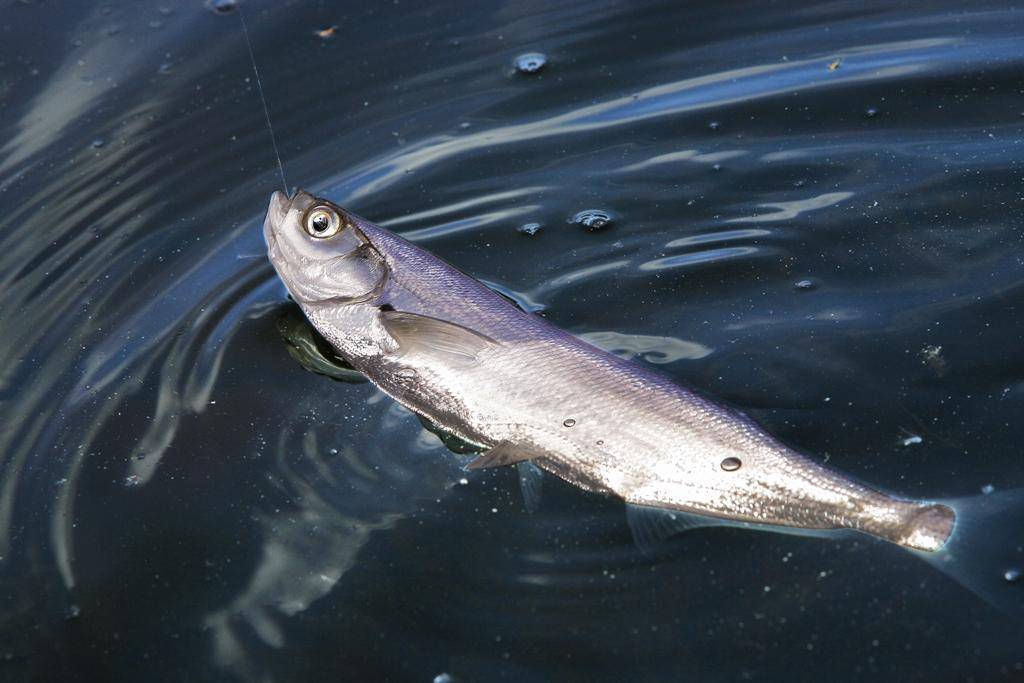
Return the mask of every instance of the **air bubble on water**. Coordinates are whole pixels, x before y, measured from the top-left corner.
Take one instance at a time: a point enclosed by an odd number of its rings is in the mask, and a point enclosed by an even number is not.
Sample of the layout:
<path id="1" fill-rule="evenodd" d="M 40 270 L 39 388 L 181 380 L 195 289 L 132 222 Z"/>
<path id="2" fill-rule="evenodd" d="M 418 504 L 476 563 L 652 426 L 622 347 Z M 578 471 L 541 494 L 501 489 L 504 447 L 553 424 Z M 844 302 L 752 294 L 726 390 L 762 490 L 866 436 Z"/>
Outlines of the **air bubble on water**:
<path id="1" fill-rule="evenodd" d="M 163 62 L 158 68 L 158 73 L 164 75 L 171 73 L 173 69 L 173 64 L 169 62 Z"/>
<path id="2" fill-rule="evenodd" d="M 1010 568 L 1005 571 L 1003 575 L 1004 580 L 1009 583 L 1016 583 L 1020 580 L 1022 575 L 1020 570 L 1016 568 Z"/>
<path id="3" fill-rule="evenodd" d="M 92 148 L 102 148 L 106 144 L 104 139 L 96 138 L 91 143 Z"/>
<path id="4" fill-rule="evenodd" d="M 463 477 L 458 480 L 458 484 L 464 486 L 469 484 L 469 482 L 467 478 Z"/>
<path id="5" fill-rule="evenodd" d="M 540 223 L 532 222 L 520 225 L 517 229 L 518 232 L 524 235 L 533 236 L 537 234 L 541 230 L 542 226 Z"/>
<path id="6" fill-rule="evenodd" d="M 453 677 L 448 673 L 440 673 L 433 678 L 433 683 L 453 683 Z"/>
<path id="7" fill-rule="evenodd" d="M 610 226 L 613 221 L 613 217 L 611 213 L 607 211 L 599 209 L 589 209 L 578 212 L 569 222 L 591 231 L 597 231 L 602 230 Z"/>
<path id="8" fill-rule="evenodd" d="M 328 448 L 328 454 L 332 456 L 334 456 L 338 455 L 339 451 L 337 448 Z"/>
<path id="9" fill-rule="evenodd" d="M 568 428 L 575 426 L 576 422 L 576 420 L 572 418 L 567 418 L 563 421 L 563 425 Z"/>
<path id="10" fill-rule="evenodd" d="M 237 7 L 237 0 L 207 0 L 206 5 L 208 9 L 218 14 L 227 14 L 233 12 Z"/>
<path id="11" fill-rule="evenodd" d="M 538 72 L 544 68 L 547 63 L 547 59 L 546 55 L 536 52 L 521 54 L 515 60 L 514 65 L 517 72 L 523 74 L 533 74 Z"/>
<path id="12" fill-rule="evenodd" d="M 876 108 L 872 107 L 868 107 L 865 111 L 865 115 L 869 118 L 873 118 L 877 116 L 879 112 Z"/>
<path id="13" fill-rule="evenodd" d="M 794 285 L 795 289 L 804 291 L 811 290 L 816 288 L 817 284 L 814 280 L 810 279 L 803 279 L 798 281 Z"/>
<path id="14" fill-rule="evenodd" d="M 75 604 L 71 604 L 65 612 L 64 617 L 67 620 L 71 620 L 76 619 L 81 615 L 81 610 L 79 606 Z"/>
<path id="15" fill-rule="evenodd" d="M 711 121 L 708 125 L 709 130 L 713 131 L 719 131 L 721 127 L 720 123 L 716 121 Z"/>
<path id="16" fill-rule="evenodd" d="M 995 490 L 995 486 L 990 483 L 982 486 L 980 490 L 982 494 L 987 495 L 992 494 Z"/>

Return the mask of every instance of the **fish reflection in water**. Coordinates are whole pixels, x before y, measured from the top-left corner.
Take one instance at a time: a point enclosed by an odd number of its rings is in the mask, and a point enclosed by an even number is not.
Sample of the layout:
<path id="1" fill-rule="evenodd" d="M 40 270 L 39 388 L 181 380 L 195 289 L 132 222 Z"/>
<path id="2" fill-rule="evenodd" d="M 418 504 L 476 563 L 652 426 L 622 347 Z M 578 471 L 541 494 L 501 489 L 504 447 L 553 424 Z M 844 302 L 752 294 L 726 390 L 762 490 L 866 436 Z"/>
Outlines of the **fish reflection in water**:
<path id="1" fill-rule="evenodd" d="M 255 512 L 262 537 L 260 554 L 247 584 L 226 604 L 207 614 L 203 621 L 212 639 L 216 664 L 247 678 L 257 671 L 253 655 L 267 646 L 279 648 L 285 645 L 284 620 L 301 612 L 329 593 L 352 567 L 374 532 L 389 528 L 430 501 L 436 501 L 457 484 L 462 472 L 454 458 L 437 458 L 438 453 L 448 453 L 439 439 L 417 424 L 405 409 L 390 402 L 369 430 L 382 430 L 395 434 L 406 433 L 410 448 L 386 452 L 377 444 L 352 446 L 351 426 L 342 421 L 310 422 L 305 417 L 317 411 L 319 399 L 312 396 L 295 405 L 292 417 L 282 416 L 283 426 L 268 450 L 275 463 L 269 483 L 289 505 Z M 312 371 L 330 377 L 331 358 L 311 353 L 299 362 Z M 285 324 L 287 348 L 304 334 Z"/>

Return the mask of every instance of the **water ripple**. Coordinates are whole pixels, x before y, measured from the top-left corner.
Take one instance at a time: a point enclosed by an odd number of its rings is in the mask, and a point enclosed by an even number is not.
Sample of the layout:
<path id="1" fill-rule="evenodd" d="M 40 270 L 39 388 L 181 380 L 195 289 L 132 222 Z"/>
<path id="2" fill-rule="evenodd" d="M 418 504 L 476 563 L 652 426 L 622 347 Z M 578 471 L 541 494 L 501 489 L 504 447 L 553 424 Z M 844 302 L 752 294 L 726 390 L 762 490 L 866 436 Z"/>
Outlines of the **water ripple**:
<path id="1" fill-rule="evenodd" d="M 662 257 L 645 262 L 639 265 L 640 271 L 656 271 L 661 270 L 683 268 L 701 264 L 726 261 L 756 255 L 765 255 L 770 253 L 767 248 L 752 246 L 739 246 L 712 249 L 691 253 Z"/>
<path id="2" fill-rule="evenodd" d="M 726 222 L 732 223 L 775 222 L 790 220 L 796 218 L 804 213 L 834 206 L 854 196 L 853 192 L 844 191 L 827 193 L 803 199 L 789 201 L 760 204 L 760 208 L 773 209 L 772 212 L 752 216 L 732 218 Z"/>

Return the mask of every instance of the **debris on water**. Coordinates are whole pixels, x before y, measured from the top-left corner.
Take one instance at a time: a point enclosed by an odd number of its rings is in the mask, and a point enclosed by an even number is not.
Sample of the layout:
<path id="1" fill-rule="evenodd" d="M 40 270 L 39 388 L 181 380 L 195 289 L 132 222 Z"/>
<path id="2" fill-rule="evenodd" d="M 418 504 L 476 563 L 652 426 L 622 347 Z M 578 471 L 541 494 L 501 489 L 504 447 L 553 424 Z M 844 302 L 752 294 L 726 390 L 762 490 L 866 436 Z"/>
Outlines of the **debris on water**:
<path id="1" fill-rule="evenodd" d="M 708 124 L 709 131 L 710 130 L 714 132 L 720 130 L 721 125 L 718 121 L 713 121 Z"/>
<path id="2" fill-rule="evenodd" d="M 810 279 L 803 279 L 798 281 L 794 285 L 795 289 L 804 291 L 811 290 L 816 288 L 817 284 L 814 280 Z"/>
<path id="3" fill-rule="evenodd" d="M 1021 578 L 1022 574 L 1020 570 L 1016 568 L 1010 568 L 1005 571 L 1003 575 L 1005 581 L 1009 583 L 1017 583 Z"/>
<path id="4" fill-rule="evenodd" d="M 576 420 L 572 418 L 567 418 L 563 421 L 563 425 L 568 428 L 575 426 L 576 422 Z"/>
<path id="5" fill-rule="evenodd" d="M 912 445 L 916 445 L 922 443 L 923 439 L 920 435 L 910 434 L 909 435 L 901 439 L 901 443 L 904 447 L 908 447 Z"/>
<path id="6" fill-rule="evenodd" d="M 536 52 L 521 54 L 515 60 L 514 65 L 517 72 L 523 74 L 534 74 L 542 70 L 547 63 L 547 59 L 546 55 Z"/>
<path id="7" fill-rule="evenodd" d="M 602 230 L 610 226 L 613 221 L 613 216 L 609 212 L 598 209 L 588 209 L 579 212 L 569 221 L 592 232 Z"/>
<path id="8" fill-rule="evenodd" d="M 92 148 L 102 148 L 106 144 L 104 139 L 100 138 L 95 138 L 91 143 Z"/>
<path id="9" fill-rule="evenodd" d="M 141 478 L 138 474 L 133 474 L 128 476 L 124 480 L 124 485 L 128 487 L 134 487 L 139 486 L 142 482 Z"/>
<path id="10" fill-rule="evenodd" d="M 440 673 L 433 678 L 433 683 L 453 683 L 453 677 L 448 673 Z"/>
<path id="11" fill-rule="evenodd" d="M 233 12 L 237 7 L 237 0 L 207 0 L 206 5 L 208 9 L 218 14 L 227 14 Z"/>
<path id="12" fill-rule="evenodd" d="M 712 165 L 712 169 L 717 172 L 717 171 L 721 171 L 723 165 L 716 163 Z"/>
<path id="13" fill-rule="evenodd" d="M 75 604 L 71 604 L 65 612 L 64 616 L 65 620 L 73 620 L 78 618 L 81 614 L 81 610 L 79 606 Z"/>
<path id="14" fill-rule="evenodd" d="M 158 73 L 164 75 L 171 73 L 173 70 L 173 64 L 170 62 L 163 62 L 158 68 Z"/>
<path id="15" fill-rule="evenodd" d="M 995 487 L 991 483 L 983 485 L 980 490 L 983 495 L 989 495 L 995 491 Z"/>
<path id="16" fill-rule="evenodd" d="M 929 366 L 939 376 L 944 375 L 947 369 L 947 363 L 942 354 L 942 345 L 925 345 L 919 353 L 923 364 Z"/>
<path id="17" fill-rule="evenodd" d="M 877 116 L 879 112 L 876 108 L 872 107 L 868 107 L 865 111 L 865 115 L 869 118 L 873 118 Z"/>
<path id="18" fill-rule="evenodd" d="M 467 478 L 463 477 L 458 480 L 458 484 L 464 486 L 469 484 L 469 482 Z"/>
<path id="19" fill-rule="evenodd" d="M 335 456 L 339 454 L 339 450 L 333 447 L 328 449 L 328 454 L 331 456 Z"/>
<path id="20" fill-rule="evenodd" d="M 540 223 L 533 222 L 520 225 L 516 230 L 521 234 L 529 236 L 534 236 L 541 230 L 542 226 Z"/>
<path id="21" fill-rule="evenodd" d="M 837 70 L 841 66 L 842 60 L 841 58 L 838 58 L 828 64 L 828 71 L 832 72 Z"/>
<path id="22" fill-rule="evenodd" d="M 339 29 L 337 25 L 331 25 L 324 28 L 317 30 L 313 32 L 315 36 L 323 40 L 327 40 L 330 39 L 336 35 Z"/>

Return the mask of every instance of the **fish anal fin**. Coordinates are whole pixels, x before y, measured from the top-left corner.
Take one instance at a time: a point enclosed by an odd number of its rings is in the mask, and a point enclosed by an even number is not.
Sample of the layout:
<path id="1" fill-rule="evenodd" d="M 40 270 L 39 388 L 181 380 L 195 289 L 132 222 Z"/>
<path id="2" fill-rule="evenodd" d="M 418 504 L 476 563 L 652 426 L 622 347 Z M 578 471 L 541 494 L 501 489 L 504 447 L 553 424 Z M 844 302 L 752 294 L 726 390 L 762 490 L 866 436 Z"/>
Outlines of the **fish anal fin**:
<path id="1" fill-rule="evenodd" d="M 637 547 L 644 552 L 651 552 L 669 538 L 685 531 L 698 528 L 716 526 L 729 526 L 737 523 L 728 520 L 664 508 L 633 504 L 626 504 L 627 520 Z"/>
<path id="2" fill-rule="evenodd" d="M 538 452 L 527 445 L 507 441 L 503 441 L 480 455 L 469 463 L 466 468 L 471 470 L 503 466 L 528 461 L 543 454 Z"/>
<path id="3" fill-rule="evenodd" d="M 400 353 L 404 354 L 420 352 L 454 361 L 469 362 L 475 361 L 479 353 L 496 342 L 488 337 L 458 324 L 419 314 L 393 310 L 381 310 L 379 314 L 381 322 L 385 329 L 398 343 Z"/>

